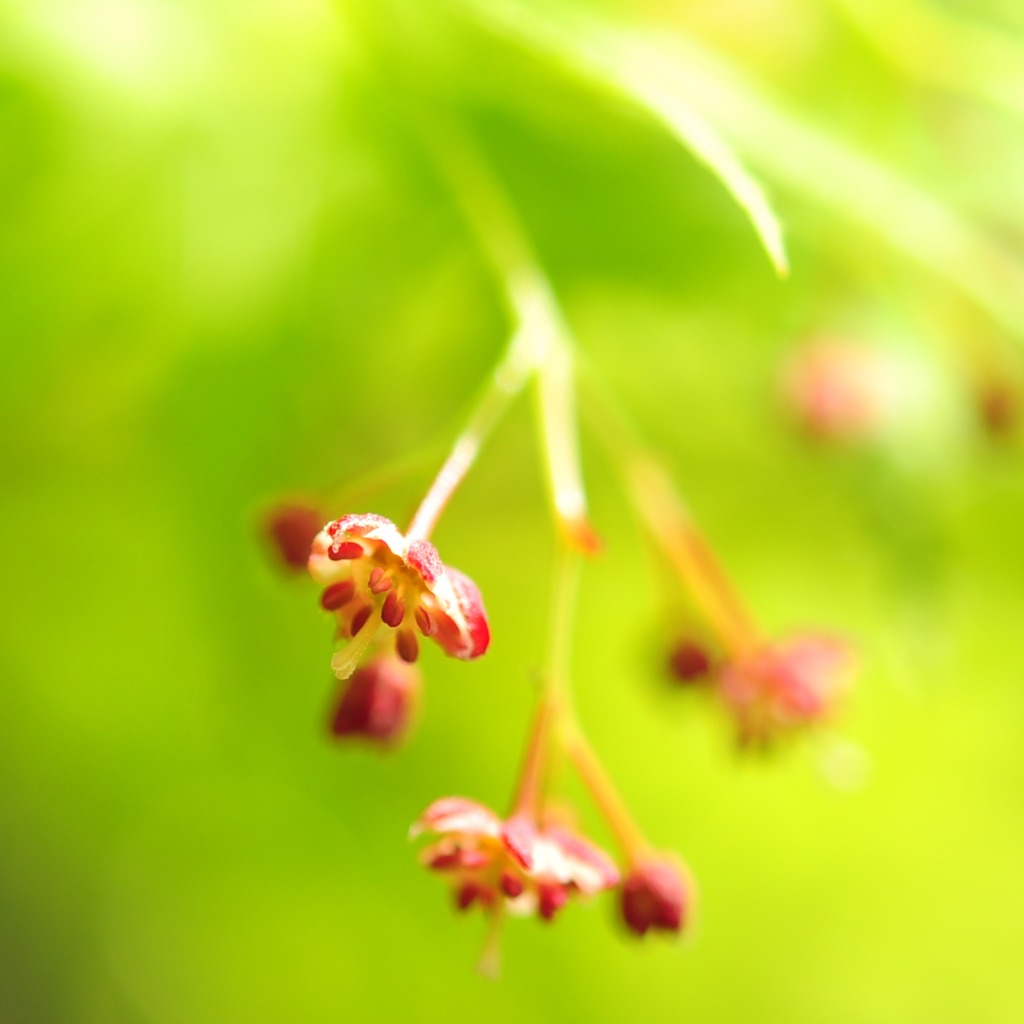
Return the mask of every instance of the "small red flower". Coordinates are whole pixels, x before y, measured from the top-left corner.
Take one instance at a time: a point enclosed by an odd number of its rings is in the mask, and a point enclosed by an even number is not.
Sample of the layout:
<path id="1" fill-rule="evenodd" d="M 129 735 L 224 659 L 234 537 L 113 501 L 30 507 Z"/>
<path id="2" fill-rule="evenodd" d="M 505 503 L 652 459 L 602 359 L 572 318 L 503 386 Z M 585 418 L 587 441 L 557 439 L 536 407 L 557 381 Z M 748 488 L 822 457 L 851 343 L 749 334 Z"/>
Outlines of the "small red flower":
<path id="1" fill-rule="evenodd" d="M 407 663 L 417 660 L 420 636 L 430 637 L 452 656 L 468 660 L 482 655 L 489 645 L 489 627 L 478 588 L 467 576 L 443 564 L 434 546 L 426 540 L 408 538 L 390 520 L 374 514 L 347 515 L 326 525 L 314 538 L 307 565 L 312 578 L 326 587 L 321 596 L 321 606 L 337 615 L 339 637 L 348 641 L 332 658 L 332 667 L 338 679 L 347 679 L 384 626 L 393 631 L 395 652 Z"/>
<path id="2" fill-rule="evenodd" d="M 622 883 L 620 906 L 623 919 L 628 928 L 641 937 L 651 929 L 678 933 L 686 923 L 692 900 L 692 886 L 683 868 L 671 858 L 651 857 L 634 866 Z"/>
<path id="3" fill-rule="evenodd" d="M 445 797 L 433 803 L 413 826 L 410 834 L 432 833 L 440 838 L 420 855 L 425 866 L 448 876 L 453 886 L 457 905 L 463 910 L 475 903 L 490 911 L 503 899 L 512 911 L 520 913 L 536 912 L 547 921 L 575 894 L 587 895 L 617 886 L 620 873 L 609 857 L 591 843 L 557 824 L 540 828 L 526 816 L 517 815 L 503 821 L 494 812 L 477 802 L 459 797 Z"/>
<path id="4" fill-rule="evenodd" d="M 834 639 L 807 635 L 801 635 L 782 642 L 766 644 L 725 664 L 718 674 L 719 691 L 736 719 L 741 743 L 766 743 L 779 734 L 822 719 L 831 712 L 850 681 L 853 667 L 853 656 L 846 645 Z"/>
<path id="5" fill-rule="evenodd" d="M 387 652 L 383 652 L 358 668 L 344 685 L 332 715 L 330 726 L 332 734 L 338 738 L 361 737 L 388 747 L 401 739 L 408 727 L 420 685 L 420 677 L 418 668 Z"/>
<path id="6" fill-rule="evenodd" d="M 313 539 L 321 529 L 324 517 L 322 513 L 312 506 L 297 504 L 289 504 L 276 507 L 267 514 L 265 520 L 266 531 L 281 562 L 290 569 L 297 570 L 306 568 Z"/>

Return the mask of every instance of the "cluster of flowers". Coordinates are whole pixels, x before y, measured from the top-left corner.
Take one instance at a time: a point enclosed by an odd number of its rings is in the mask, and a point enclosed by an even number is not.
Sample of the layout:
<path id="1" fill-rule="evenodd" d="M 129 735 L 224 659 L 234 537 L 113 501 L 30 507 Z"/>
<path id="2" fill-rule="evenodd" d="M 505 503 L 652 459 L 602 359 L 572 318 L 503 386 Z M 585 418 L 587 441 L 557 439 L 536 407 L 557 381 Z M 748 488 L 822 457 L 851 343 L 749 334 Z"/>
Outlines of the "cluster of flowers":
<path id="1" fill-rule="evenodd" d="M 404 535 L 390 519 L 370 514 L 345 516 L 320 527 L 316 512 L 302 505 L 277 509 L 268 526 L 283 561 L 296 568 L 305 565 L 313 579 L 323 587 L 319 603 L 336 618 L 339 647 L 332 660 L 332 670 L 343 684 L 331 714 L 331 732 L 338 737 L 358 737 L 389 747 L 405 734 L 421 683 L 417 663 L 420 638 L 433 640 L 449 655 L 466 661 L 483 655 L 488 647 L 491 633 L 478 588 L 467 576 L 443 563 L 431 542 Z M 433 802 L 412 826 L 411 835 L 429 834 L 435 840 L 420 854 L 423 864 L 450 882 L 458 909 L 478 906 L 488 913 L 536 914 L 549 921 L 571 898 L 620 888 L 622 920 L 638 935 L 653 929 L 680 931 L 691 896 L 682 863 L 643 851 L 624 875 L 611 857 L 557 818 L 537 799 L 524 799 L 507 820 L 471 799 L 451 795 Z"/>
<path id="2" fill-rule="evenodd" d="M 670 676 L 682 685 L 708 688 L 722 701 L 734 720 L 738 742 L 743 746 L 766 746 L 778 737 L 824 718 L 834 710 L 852 675 L 853 659 L 848 646 L 837 638 L 808 634 L 798 634 L 780 641 L 760 643 L 733 656 L 717 655 L 704 643 L 689 636 L 681 637 L 670 651 L 667 666 Z"/>
<path id="3" fill-rule="evenodd" d="M 490 629 L 479 590 L 467 576 L 444 563 L 429 540 L 403 533 L 393 522 L 375 514 L 348 515 L 321 526 L 318 514 L 302 505 L 278 509 L 268 524 L 280 555 L 292 567 L 304 566 L 321 588 L 320 605 L 335 619 L 338 647 L 330 664 L 341 686 L 329 720 L 336 738 L 360 738 L 388 747 L 406 734 L 420 687 L 418 660 L 421 640 L 433 640 L 447 655 L 464 660 L 477 659 L 489 649 Z M 461 796 L 441 797 L 424 810 L 410 831 L 432 839 L 420 854 L 423 865 L 449 882 L 458 909 L 477 907 L 495 918 L 505 911 L 551 920 L 572 898 L 617 889 L 621 922 L 634 933 L 679 932 L 687 921 L 695 895 L 689 875 L 680 859 L 647 845 L 578 728 L 570 728 L 566 751 L 593 793 L 623 851 L 620 864 L 555 813 L 543 793 L 545 764 L 554 736 L 551 707 L 541 702 L 513 810 L 506 819 L 478 802 Z M 717 647 L 707 640 L 681 639 L 670 652 L 669 671 L 680 682 L 708 684 L 731 714 L 741 744 L 763 744 L 822 718 L 832 710 L 849 676 L 850 654 L 839 641 L 803 634 L 781 642 L 735 643 L 735 632 L 719 634 Z M 676 538 L 684 548 L 696 539 Z"/>

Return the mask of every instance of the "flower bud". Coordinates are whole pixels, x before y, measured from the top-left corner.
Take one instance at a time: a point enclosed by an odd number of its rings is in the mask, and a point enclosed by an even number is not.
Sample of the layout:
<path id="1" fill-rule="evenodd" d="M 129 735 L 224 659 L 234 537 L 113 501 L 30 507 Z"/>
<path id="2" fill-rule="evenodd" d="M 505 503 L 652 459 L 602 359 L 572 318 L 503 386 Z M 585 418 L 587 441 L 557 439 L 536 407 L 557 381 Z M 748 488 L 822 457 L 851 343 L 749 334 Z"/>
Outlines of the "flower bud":
<path id="1" fill-rule="evenodd" d="M 420 678 L 417 667 L 385 652 L 356 670 L 344 687 L 331 719 L 330 730 L 336 738 L 360 737 L 385 746 L 392 745 L 401 739 L 408 727 L 419 688 Z"/>
<path id="2" fill-rule="evenodd" d="M 679 683 L 692 685 L 707 681 L 712 671 L 712 665 L 710 653 L 704 645 L 689 639 L 680 639 L 669 653 L 667 668 L 671 677 Z"/>
<path id="3" fill-rule="evenodd" d="M 310 554 L 313 539 L 321 529 L 326 517 L 314 507 L 300 504 L 289 504 L 276 507 L 267 514 L 265 521 L 265 527 L 276 554 L 282 563 L 291 570 L 305 570 Z"/>
<path id="4" fill-rule="evenodd" d="M 683 869 L 669 858 L 653 858 L 637 864 L 623 881 L 621 888 L 621 914 L 627 927 L 641 937 L 651 929 L 678 933 L 685 924 L 691 900 L 688 882 Z"/>

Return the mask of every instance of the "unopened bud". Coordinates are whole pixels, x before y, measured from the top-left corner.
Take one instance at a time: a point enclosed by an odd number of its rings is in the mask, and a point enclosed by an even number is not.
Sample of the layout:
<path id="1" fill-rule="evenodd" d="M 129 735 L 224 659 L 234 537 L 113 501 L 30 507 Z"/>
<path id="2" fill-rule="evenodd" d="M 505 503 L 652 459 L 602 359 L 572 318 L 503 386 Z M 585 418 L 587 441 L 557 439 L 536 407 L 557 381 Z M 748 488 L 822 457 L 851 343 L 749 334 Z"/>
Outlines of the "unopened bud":
<path id="1" fill-rule="evenodd" d="M 355 671 L 345 687 L 334 711 L 331 722 L 331 733 L 338 738 L 358 736 L 383 745 L 391 745 L 400 739 L 408 727 L 419 686 L 419 673 L 416 667 L 390 655 L 382 655 Z"/>
<path id="2" fill-rule="evenodd" d="M 712 667 L 711 657 L 707 649 L 701 644 L 691 640 L 680 640 L 671 650 L 668 660 L 668 670 L 673 679 L 684 684 L 693 684 L 706 680 L 711 673 Z"/>
<path id="3" fill-rule="evenodd" d="M 623 919 L 629 929 L 641 937 L 651 929 L 674 932 L 679 932 L 686 922 L 691 896 L 685 874 L 681 867 L 669 859 L 649 859 L 635 866 L 623 881 L 621 888 L 621 910 Z"/>
<path id="4" fill-rule="evenodd" d="M 282 505 L 272 510 L 265 519 L 266 529 L 276 553 L 284 565 L 293 570 L 305 570 L 310 554 L 313 539 L 321 529 L 325 518 L 324 514 L 311 506 L 296 504 L 294 505 Z"/>

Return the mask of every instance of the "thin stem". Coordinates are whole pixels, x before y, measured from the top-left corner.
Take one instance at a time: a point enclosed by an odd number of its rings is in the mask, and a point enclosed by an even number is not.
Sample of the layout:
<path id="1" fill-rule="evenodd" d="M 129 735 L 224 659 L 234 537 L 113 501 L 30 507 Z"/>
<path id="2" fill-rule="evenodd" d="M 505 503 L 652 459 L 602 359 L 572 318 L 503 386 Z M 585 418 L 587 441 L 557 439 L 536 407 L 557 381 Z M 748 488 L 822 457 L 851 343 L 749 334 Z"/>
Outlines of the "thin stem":
<path id="1" fill-rule="evenodd" d="M 515 326 L 509 357 L 496 372 L 496 384 L 520 390 L 535 370 L 540 374 L 540 412 L 544 447 L 556 521 L 573 546 L 593 554 L 599 544 L 588 522 L 580 461 L 574 397 L 573 340 L 556 297 L 514 209 L 477 152 L 458 128 L 439 111 L 419 109 L 416 120 L 436 163 L 453 186 L 452 191 L 483 253 L 492 267 Z M 417 513 L 410 532 L 419 537 L 428 536 L 447 501 L 472 464 L 480 447 L 472 419 Z M 489 430 L 491 423 L 484 414 L 484 426 Z"/>
<path id="2" fill-rule="evenodd" d="M 523 388 L 535 369 L 534 342 L 524 325 L 514 333 L 504 355 L 492 374 L 485 391 L 412 519 L 408 532 L 411 538 L 427 539 L 453 494 L 475 462 L 484 442 L 510 403 Z"/>
<path id="3" fill-rule="evenodd" d="M 646 529 L 652 541 L 662 552 L 726 647 L 734 654 L 741 653 L 758 644 L 759 632 L 752 616 L 736 592 L 707 542 L 692 519 L 669 474 L 659 462 L 644 449 L 633 426 L 619 407 L 599 385 L 594 374 L 588 373 L 589 398 L 598 406 L 588 421 L 624 479 L 626 493 L 636 515 Z"/>
<path id="4" fill-rule="evenodd" d="M 537 819 L 546 778 L 546 771 L 550 761 L 552 729 L 556 711 L 555 702 L 545 692 L 539 699 L 529 737 L 510 816 L 524 816 L 533 820 Z"/>
<path id="5" fill-rule="evenodd" d="M 690 518 L 667 473 L 652 457 L 641 457 L 633 460 L 625 469 L 630 496 L 639 515 L 673 567 L 685 583 L 728 649 L 737 654 L 756 646 L 758 634 L 752 618 L 740 600 L 709 546 Z"/>
<path id="6" fill-rule="evenodd" d="M 564 743 L 569 756 L 620 845 L 628 862 L 633 865 L 642 860 L 649 852 L 649 846 L 647 842 L 594 750 L 576 722 L 569 723 L 564 732 Z"/>
<path id="7" fill-rule="evenodd" d="M 513 803 L 513 815 L 520 814 L 536 819 L 541 805 L 554 741 L 557 737 L 556 727 L 565 723 L 571 715 L 571 696 L 569 686 L 568 664 L 574 613 L 578 591 L 579 557 L 572 549 L 562 548 L 559 553 L 553 579 L 549 643 L 541 690 Z"/>
<path id="8" fill-rule="evenodd" d="M 568 330 L 562 323 L 558 307 L 553 305 L 548 315 L 560 326 L 539 374 L 539 407 L 544 445 L 556 521 L 571 545 L 585 554 L 595 554 L 600 546 L 598 539 L 589 523 L 581 465 L 576 407 L 573 351 L 567 340 Z"/>
<path id="9" fill-rule="evenodd" d="M 578 598 L 581 564 L 578 553 L 570 548 L 562 546 L 559 552 L 554 578 L 551 609 L 551 625 L 547 661 L 547 678 L 551 696 L 557 701 L 563 713 L 568 713 L 571 708 L 571 698 L 569 665 L 574 617 Z"/>

